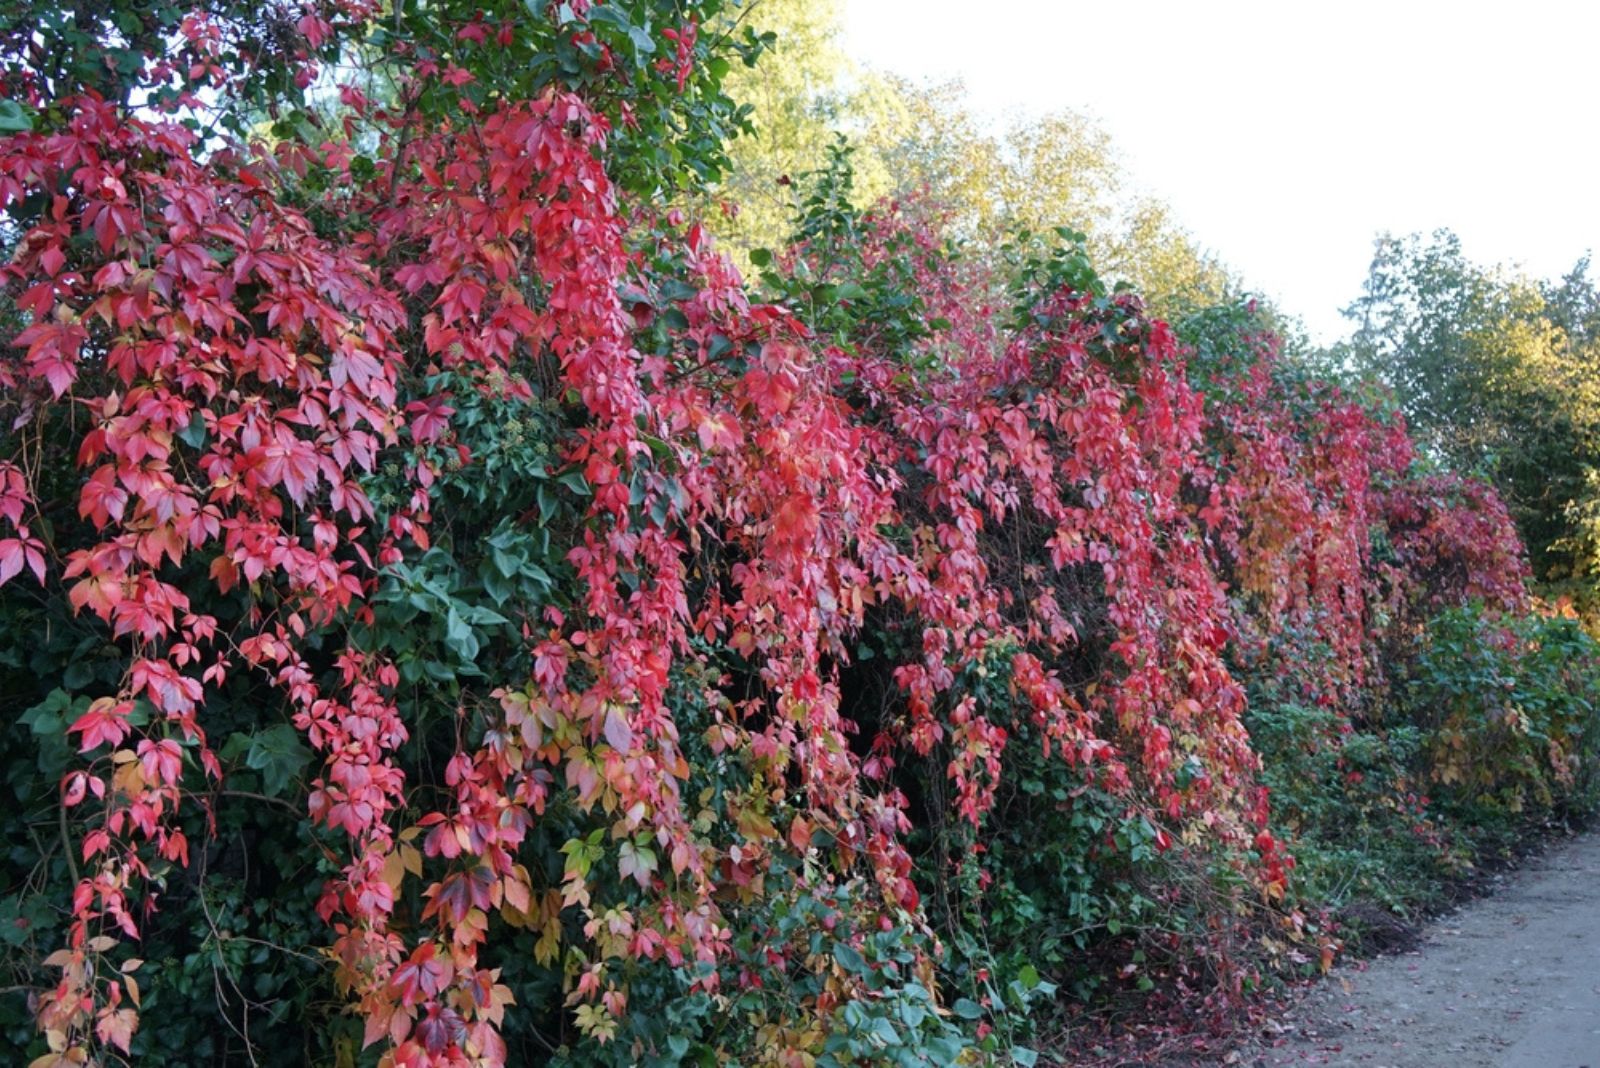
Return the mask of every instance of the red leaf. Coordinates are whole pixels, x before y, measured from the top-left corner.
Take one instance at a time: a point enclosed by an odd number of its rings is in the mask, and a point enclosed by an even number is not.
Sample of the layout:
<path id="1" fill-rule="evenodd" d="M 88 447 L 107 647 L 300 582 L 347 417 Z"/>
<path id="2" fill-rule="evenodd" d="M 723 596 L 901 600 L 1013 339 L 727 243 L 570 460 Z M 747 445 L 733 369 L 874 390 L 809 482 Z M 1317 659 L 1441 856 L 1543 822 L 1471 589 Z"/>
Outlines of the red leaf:
<path id="1" fill-rule="evenodd" d="M 132 731 L 125 719 L 132 711 L 132 704 L 128 702 L 119 702 L 112 698 L 99 698 L 92 703 L 89 709 L 68 728 L 68 734 L 81 734 L 80 751 L 87 754 L 101 744 L 118 745 Z"/>

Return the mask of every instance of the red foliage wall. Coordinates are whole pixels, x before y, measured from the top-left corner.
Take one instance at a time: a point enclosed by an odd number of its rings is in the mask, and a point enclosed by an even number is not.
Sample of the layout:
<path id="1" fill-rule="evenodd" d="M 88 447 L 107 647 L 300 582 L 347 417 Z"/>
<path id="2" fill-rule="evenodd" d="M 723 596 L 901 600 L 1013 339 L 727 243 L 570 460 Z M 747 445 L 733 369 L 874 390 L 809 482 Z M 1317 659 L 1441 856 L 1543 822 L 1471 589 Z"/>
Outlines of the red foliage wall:
<path id="1" fill-rule="evenodd" d="M 579 909 L 590 939 L 574 997 L 622 1013 L 628 992 L 605 967 L 609 958 L 718 961 L 729 946 L 723 903 L 731 888 L 756 888 L 775 853 L 827 853 L 814 879 L 868 873 L 881 916 L 917 912 L 905 805 L 889 774 L 897 760 L 948 744 L 956 810 L 976 824 L 993 802 L 1009 732 L 954 684 L 965 667 L 1002 663 L 1053 753 L 1173 832 L 1259 856 L 1262 887 L 1281 891 L 1288 865 L 1273 837 L 1230 661 L 1290 627 L 1323 642 L 1335 690 L 1367 682 L 1383 620 L 1422 598 L 1520 603 L 1527 570 L 1504 510 L 1485 486 L 1443 476 L 1412 478 L 1405 430 L 1327 387 L 1284 388 L 1270 347 L 1247 348 L 1233 385 L 1210 400 L 1188 382 L 1186 349 L 1135 297 L 1059 288 L 1039 295 L 1022 327 L 993 306 L 994 278 L 932 255 L 937 235 L 890 211 L 867 226 L 863 266 L 918 248 L 914 280 L 939 328 L 914 370 L 865 323 L 855 338 L 817 338 L 795 308 L 761 303 L 695 226 L 659 231 L 691 295 L 670 297 L 629 234 L 648 206 L 623 203 L 604 166 L 609 125 L 578 97 L 553 93 L 487 108 L 469 124 L 387 130 L 375 174 L 358 179 L 339 146 L 288 145 L 277 160 L 234 150 L 199 161 L 187 133 L 83 96 L 59 131 L 0 140 L 0 205 L 48 201 L 1 276 L 29 321 L 0 367 L 0 384 L 32 420 L 71 420 L 75 454 L 0 462 L 0 580 L 59 582 L 74 609 L 97 617 L 128 653 L 125 682 L 69 727 L 83 761 L 61 784 L 81 845 L 70 942 L 40 1018 L 66 1049 L 128 1045 L 140 994 L 131 974 L 111 964 L 119 938 L 135 939 L 152 858 L 187 859 L 171 815 L 186 800 L 182 752 L 218 774 L 206 737 L 206 697 L 234 671 L 270 677 L 324 763 L 305 803 L 316 822 L 342 833 L 342 869 L 321 898 L 342 983 L 394 1065 L 504 1060 L 498 1028 L 510 994 L 479 960 L 493 914 Z M 451 443 L 452 404 L 417 387 L 426 372 L 462 368 L 486 391 L 531 389 L 512 365 L 549 358 L 569 428 L 561 460 L 587 487 L 586 512 L 565 555 L 580 584 L 569 611 L 549 610 L 526 630 L 528 674 L 499 680 L 499 719 L 458 739 L 442 803 L 417 806 L 393 754 L 407 740 L 392 664 L 351 645 L 313 652 L 305 638 L 366 617 L 381 568 L 428 546 L 434 466 L 422 446 Z M 708 648 L 740 657 L 761 686 L 736 695 L 708 686 L 714 748 L 750 757 L 773 801 L 727 840 L 697 827 L 684 748 L 667 695 L 676 671 L 714 664 Z M 899 704 L 872 738 L 858 738 L 839 681 L 859 631 L 887 613 L 920 647 L 892 669 Z M 573 848 L 553 907 L 518 856 L 554 793 L 609 822 L 609 839 Z M 311 158 L 347 177 L 342 204 L 371 223 L 336 246 L 279 196 L 283 175 Z M 81 548 L 58 555 L 35 521 L 39 463 L 76 466 Z M 381 517 L 362 486 L 383 457 L 402 468 L 410 497 Z M 635 346 L 647 316 L 668 305 L 682 317 L 667 355 Z M 646 897 L 623 909 L 590 876 L 601 854 Z M 396 894 L 416 879 L 427 903 L 417 925 L 392 924 Z M 204 606 L 236 594 L 247 608 L 225 631 Z"/>

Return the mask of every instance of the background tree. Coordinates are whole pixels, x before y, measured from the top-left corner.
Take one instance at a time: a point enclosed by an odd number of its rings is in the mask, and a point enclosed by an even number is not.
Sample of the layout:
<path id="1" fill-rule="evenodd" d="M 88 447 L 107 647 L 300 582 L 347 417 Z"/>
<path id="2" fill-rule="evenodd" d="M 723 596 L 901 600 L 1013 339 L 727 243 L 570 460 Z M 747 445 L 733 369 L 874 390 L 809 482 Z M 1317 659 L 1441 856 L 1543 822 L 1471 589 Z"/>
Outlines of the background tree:
<path id="1" fill-rule="evenodd" d="M 1455 234 L 1440 230 L 1430 236 L 1380 237 L 1363 294 L 1345 311 L 1357 328 L 1345 351 L 1355 370 L 1387 382 L 1393 389 L 1426 454 L 1456 469 L 1483 472 L 1503 490 L 1526 540 L 1539 578 L 1583 594 L 1597 565 L 1593 522 L 1596 467 L 1600 462 L 1600 351 L 1595 328 L 1599 306 L 1584 261 L 1559 282 L 1544 283 L 1503 268 L 1482 266 L 1468 261 Z"/>
<path id="2" fill-rule="evenodd" d="M 709 213 L 714 231 L 738 251 L 780 247 L 790 236 L 787 223 L 797 205 L 796 183 L 820 166 L 834 137 L 842 133 L 852 142 L 853 204 L 865 208 L 886 197 L 919 202 L 944 215 L 941 224 L 954 239 L 998 248 L 1017 232 L 1048 233 L 1063 226 L 1086 235 L 1090 251 L 1110 282 L 1124 282 L 1144 293 L 1150 306 L 1174 316 L 1221 301 L 1240 289 L 1240 281 L 1181 226 L 1163 201 L 1134 190 L 1109 134 L 1086 115 L 1067 109 L 997 121 L 971 110 L 959 80 L 926 86 L 854 65 L 841 47 L 838 0 L 814 4 L 788 0 L 760 0 L 728 17 L 772 39 L 776 61 L 730 72 L 728 92 L 748 105 L 755 132 L 734 142 L 728 150 L 730 168 L 714 196 L 736 208 L 736 214 Z"/>

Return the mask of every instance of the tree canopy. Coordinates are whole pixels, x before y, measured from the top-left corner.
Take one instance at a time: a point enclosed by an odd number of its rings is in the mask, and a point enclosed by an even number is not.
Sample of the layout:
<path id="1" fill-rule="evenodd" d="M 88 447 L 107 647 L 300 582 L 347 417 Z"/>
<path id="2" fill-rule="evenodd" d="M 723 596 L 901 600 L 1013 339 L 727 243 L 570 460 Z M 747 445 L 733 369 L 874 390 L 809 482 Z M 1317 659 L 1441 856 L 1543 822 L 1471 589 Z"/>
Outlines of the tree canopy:
<path id="1" fill-rule="evenodd" d="M 1588 602 L 1597 563 L 1592 514 L 1600 452 L 1600 349 L 1594 332 L 1598 307 L 1585 260 L 1560 281 L 1544 282 L 1501 268 L 1482 267 L 1467 260 L 1455 235 L 1443 230 L 1428 237 L 1381 237 L 1363 293 L 1345 313 L 1357 326 L 1347 351 L 1356 368 L 1389 384 L 1425 447 L 1438 460 L 1460 470 L 1481 472 L 1504 490 L 1541 576 Z"/>

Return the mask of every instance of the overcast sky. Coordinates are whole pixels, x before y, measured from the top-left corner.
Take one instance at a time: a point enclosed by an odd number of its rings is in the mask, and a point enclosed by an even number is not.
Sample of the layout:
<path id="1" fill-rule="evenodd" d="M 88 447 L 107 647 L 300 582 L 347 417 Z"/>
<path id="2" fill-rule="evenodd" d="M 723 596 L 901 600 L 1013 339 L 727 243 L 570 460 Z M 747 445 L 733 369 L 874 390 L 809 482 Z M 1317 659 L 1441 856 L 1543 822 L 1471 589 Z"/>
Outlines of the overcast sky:
<path id="1" fill-rule="evenodd" d="M 1474 260 L 1517 262 L 1539 277 L 1563 274 L 1584 251 L 1600 244 L 1600 3 L 1436 4 L 1410 2 L 1094 2 L 1071 0 L 847 0 L 846 46 L 860 62 L 917 79 L 963 78 L 975 108 L 988 115 L 1069 107 L 1094 116 L 1109 133 L 1137 187 L 1167 201 L 1194 236 L 1326 342 L 1347 332 L 1338 310 L 1360 292 L 1375 234 L 1453 228 Z"/>

